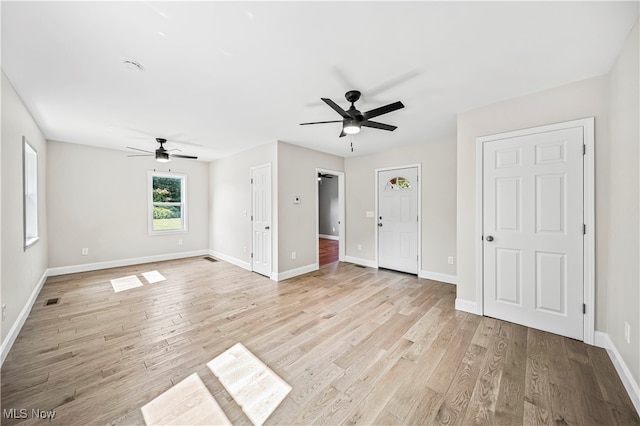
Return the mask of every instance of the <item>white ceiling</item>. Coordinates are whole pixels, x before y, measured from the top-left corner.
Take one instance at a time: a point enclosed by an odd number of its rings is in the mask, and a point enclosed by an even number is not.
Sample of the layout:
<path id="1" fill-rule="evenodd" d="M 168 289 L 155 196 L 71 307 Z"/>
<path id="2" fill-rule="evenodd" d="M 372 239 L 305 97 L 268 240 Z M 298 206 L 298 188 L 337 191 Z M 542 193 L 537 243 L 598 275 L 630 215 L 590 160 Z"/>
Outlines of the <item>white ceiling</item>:
<path id="1" fill-rule="evenodd" d="M 210 161 L 275 139 L 343 156 L 360 155 L 401 145 L 446 140 L 455 143 L 456 114 L 483 105 L 608 73 L 638 15 L 638 2 L 292 2 L 2 2 L 2 68 L 48 139 L 122 149 L 131 146 L 153 150 L 155 135 L 196 145 L 178 145 L 184 152 Z M 338 139 L 341 123 L 299 127 L 300 122 L 341 119 L 318 98 L 329 97 L 347 109 L 344 93 L 352 88 L 364 92 L 357 106 L 362 112 L 400 99 L 406 107 L 375 120 L 400 127 L 394 132 L 365 128 L 353 138 L 355 153 L 349 151 L 350 136 Z M 136 59 L 145 69 L 140 73 L 124 68 L 123 59 Z"/>

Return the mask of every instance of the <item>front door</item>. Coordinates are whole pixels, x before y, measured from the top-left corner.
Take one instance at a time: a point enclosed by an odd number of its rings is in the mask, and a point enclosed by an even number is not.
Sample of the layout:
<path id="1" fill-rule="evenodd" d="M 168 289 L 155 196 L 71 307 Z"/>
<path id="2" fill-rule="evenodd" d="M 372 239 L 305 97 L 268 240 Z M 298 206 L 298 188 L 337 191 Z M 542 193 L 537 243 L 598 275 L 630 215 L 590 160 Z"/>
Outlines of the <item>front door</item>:
<path id="1" fill-rule="evenodd" d="M 417 167 L 378 171 L 378 266 L 381 267 L 414 274 L 418 274 L 418 171 Z"/>
<path id="2" fill-rule="evenodd" d="M 484 314 L 493 317 L 577 339 L 583 340 L 583 303 L 584 299 L 583 266 L 583 127 L 565 129 L 483 142 L 483 259 Z"/>
<path id="3" fill-rule="evenodd" d="M 271 166 L 268 164 L 261 166 L 251 168 L 252 197 L 252 254 L 251 263 L 253 271 L 268 277 L 271 276 L 271 175 Z"/>

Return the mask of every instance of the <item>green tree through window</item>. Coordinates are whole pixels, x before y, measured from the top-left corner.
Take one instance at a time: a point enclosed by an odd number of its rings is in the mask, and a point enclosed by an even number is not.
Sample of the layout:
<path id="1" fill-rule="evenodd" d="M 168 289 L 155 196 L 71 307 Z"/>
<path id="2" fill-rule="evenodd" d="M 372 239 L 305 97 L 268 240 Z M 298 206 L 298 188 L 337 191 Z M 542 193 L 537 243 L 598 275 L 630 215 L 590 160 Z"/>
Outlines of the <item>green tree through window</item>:
<path id="1" fill-rule="evenodd" d="M 185 206 L 183 195 L 186 176 L 168 176 L 165 174 L 152 173 L 152 223 L 151 232 L 162 231 L 167 231 L 186 230 L 184 215 Z"/>

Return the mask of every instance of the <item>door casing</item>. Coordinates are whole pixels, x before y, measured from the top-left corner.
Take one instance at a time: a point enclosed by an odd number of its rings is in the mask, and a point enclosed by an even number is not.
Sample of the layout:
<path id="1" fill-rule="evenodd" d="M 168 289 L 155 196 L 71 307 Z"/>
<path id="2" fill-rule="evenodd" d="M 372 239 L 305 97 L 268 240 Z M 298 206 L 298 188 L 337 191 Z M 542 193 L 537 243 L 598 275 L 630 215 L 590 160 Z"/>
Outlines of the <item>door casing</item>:
<path id="1" fill-rule="evenodd" d="M 345 221 L 345 195 L 344 172 L 340 172 L 321 168 L 316 168 L 315 177 L 318 173 L 329 174 L 338 177 L 338 191 L 339 237 L 339 261 L 344 261 L 345 255 L 345 232 L 346 228 Z M 319 198 L 319 192 L 318 185 L 316 185 L 316 264 L 319 265 L 319 209 L 320 205 Z"/>
<path id="2" fill-rule="evenodd" d="M 595 334 L 595 212 L 594 137 L 594 117 L 581 119 L 490 135 L 476 138 L 476 282 L 476 313 L 484 316 L 484 274 L 483 213 L 483 174 L 483 144 L 487 142 L 577 127 L 583 128 L 585 150 L 583 173 L 584 192 L 583 203 L 584 221 L 586 228 L 583 244 L 583 274 L 584 302 L 586 306 L 584 317 L 584 342 L 593 345 Z"/>

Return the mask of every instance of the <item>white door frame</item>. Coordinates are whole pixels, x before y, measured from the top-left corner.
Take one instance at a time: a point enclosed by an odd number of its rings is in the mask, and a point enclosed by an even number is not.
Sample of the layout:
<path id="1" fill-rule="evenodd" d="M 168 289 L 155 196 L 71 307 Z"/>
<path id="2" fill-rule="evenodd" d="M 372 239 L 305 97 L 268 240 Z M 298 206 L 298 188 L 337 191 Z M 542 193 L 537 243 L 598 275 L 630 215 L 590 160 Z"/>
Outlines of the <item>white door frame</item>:
<path id="1" fill-rule="evenodd" d="M 345 191 L 344 172 L 335 171 L 321 168 L 317 168 L 314 177 L 316 181 L 315 189 L 316 197 L 316 264 L 319 265 L 319 189 L 317 183 L 317 179 L 318 173 L 328 174 L 333 175 L 338 177 L 338 198 L 339 232 L 339 261 L 344 261 L 345 255 L 345 222 L 346 218 L 345 211 Z"/>
<path id="2" fill-rule="evenodd" d="M 251 200 L 250 217 L 250 221 L 251 249 L 250 251 L 251 255 L 249 264 L 251 272 L 254 272 L 254 259 L 253 254 L 255 251 L 254 242 L 253 215 L 254 211 L 253 192 L 253 182 L 254 170 L 264 168 L 268 168 L 269 172 L 269 194 L 270 196 L 269 201 L 271 213 L 270 214 L 271 221 L 270 228 L 271 233 L 269 249 L 270 251 L 270 279 L 274 275 L 273 271 L 274 267 L 274 252 L 273 248 L 274 242 L 274 228 L 273 224 L 274 220 L 273 215 L 273 180 L 271 162 L 253 166 L 250 167 L 250 180 L 251 184 L 250 195 Z"/>
<path id="3" fill-rule="evenodd" d="M 476 286 L 477 314 L 484 315 L 484 287 L 483 236 L 483 144 L 487 142 L 546 132 L 578 127 L 582 127 L 586 149 L 583 159 L 584 165 L 584 195 L 583 200 L 584 222 L 586 226 L 586 232 L 583 243 L 584 293 L 584 302 L 586 306 L 586 311 L 584 315 L 584 342 L 593 345 L 595 332 L 595 201 L 594 158 L 594 117 L 582 119 L 490 135 L 476 138 Z"/>
<path id="4" fill-rule="evenodd" d="M 417 276 L 421 276 L 421 272 L 422 258 L 421 254 L 422 236 L 421 218 L 422 214 L 422 206 L 421 195 L 422 189 L 421 180 L 422 176 L 421 167 L 421 163 L 381 168 L 376 168 L 374 172 L 375 204 L 373 225 L 375 240 L 375 267 L 379 268 L 379 245 L 378 236 L 379 200 L 379 172 L 393 170 L 398 170 L 412 168 L 417 168 L 418 174 L 418 181 L 417 206 L 418 222 L 417 249 L 418 259 Z"/>

